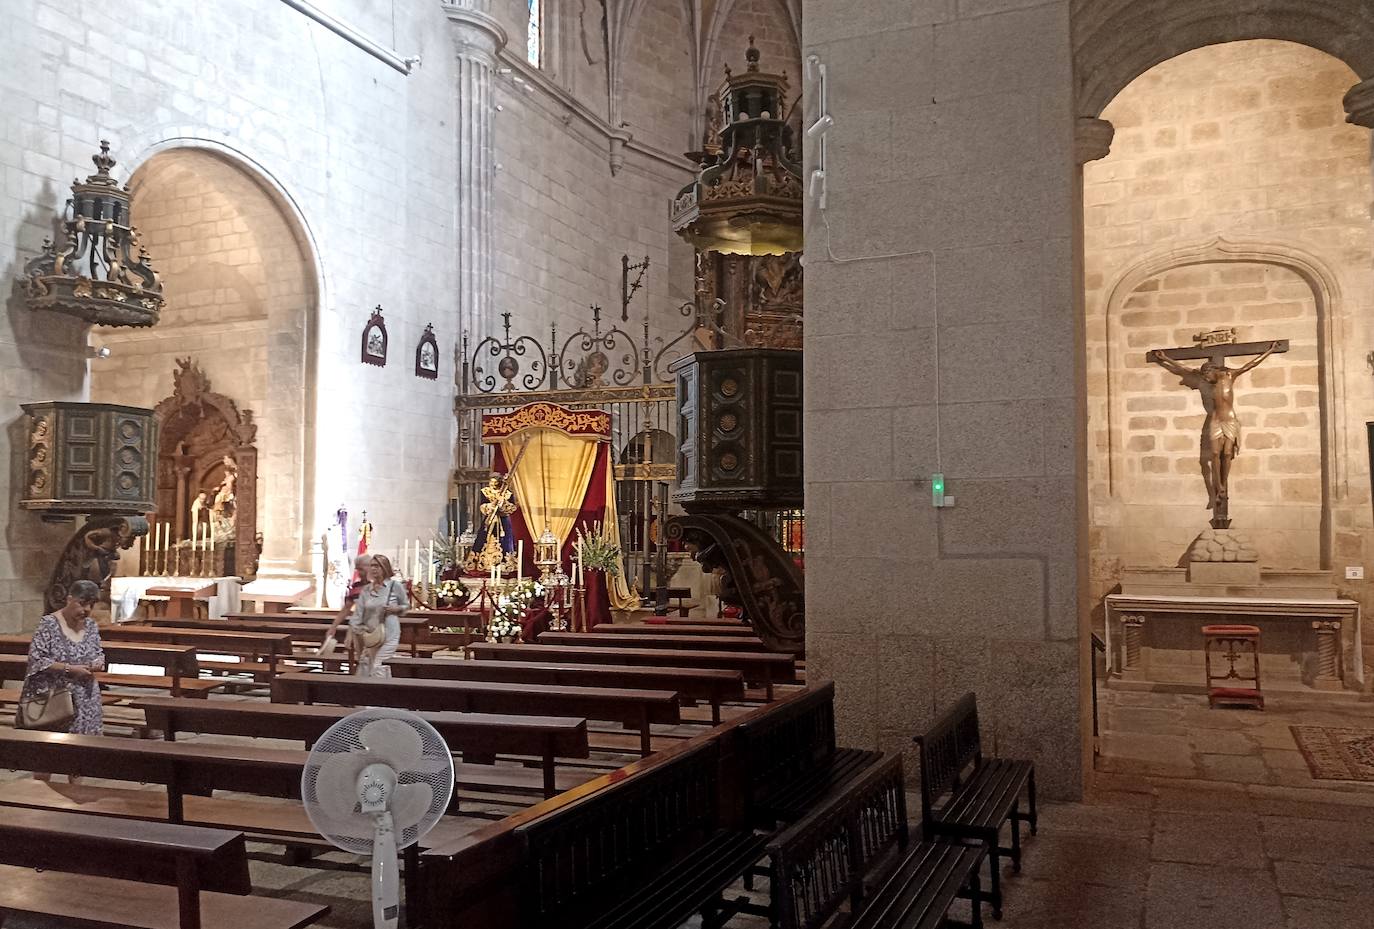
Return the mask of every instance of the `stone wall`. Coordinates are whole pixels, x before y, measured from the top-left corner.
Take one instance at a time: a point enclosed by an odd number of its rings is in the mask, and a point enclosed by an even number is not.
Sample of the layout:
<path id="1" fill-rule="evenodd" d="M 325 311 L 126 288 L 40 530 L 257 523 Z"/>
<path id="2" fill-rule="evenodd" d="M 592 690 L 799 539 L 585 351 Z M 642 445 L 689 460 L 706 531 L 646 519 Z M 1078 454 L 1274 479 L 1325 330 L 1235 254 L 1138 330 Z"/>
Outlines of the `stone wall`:
<path id="1" fill-rule="evenodd" d="M 1111 590 L 1123 565 L 1173 565 L 1206 522 L 1206 495 L 1196 466 L 1203 411 L 1198 395 L 1142 359 L 1148 348 L 1190 344 L 1194 332 L 1234 325 L 1243 341 L 1292 338 L 1293 349 L 1240 379 L 1237 404 L 1245 432 L 1233 475 L 1233 524 L 1256 539 L 1262 564 L 1285 569 L 1361 565 L 1371 538 L 1369 472 L 1364 425 L 1374 411 L 1364 354 L 1372 338 L 1374 241 L 1370 224 L 1369 130 L 1345 124 L 1340 98 L 1358 78 L 1341 62 L 1311 48 L 1278 41 L 1247 41 L 1193 51 L 1157 66 L 1128 86 L 1102 114 L 1117 127 L 1111 155 L 1084 168 L 1093 596 Z M 1347 590 L 1363 597 L 1363 583 Z"/>
<path id="2" fill-rule="evenodd" d="M 297 412 L 281 421 L 306 468 L 285 488 L 270 478 L 260 486 L 264 506 L 287 511 L 289 528 L 268 538 L 264 570 L 306 569 L 309 540 L 342 500 L 369 511 L 383 541 L 428 531 L 442 508 L 453 431 L 448 366 L 439 382 L 417 380 L 409 356 L 426 321 L 435 323 L 443 345 L 455 344 L 452 108 L 451 47 L 439 3 L 404 4 L 387 10 L 365 0 L 331 3 L 329 12 L 404 54 L 423 54 L 423 67 L 405 77 L 276 0 L 209 5 L 186 0 L 141 8 L 138 17 L 111 17 L 106 10 L 35 0 L 6 4 L 6 53 L 0 60 L 0 169 L 0 272 L 10 282 L 50 232 L 73 177 L 93 173 L 90 158 L 102 138 L 110 140 L 118 178 L 127 179 L 159 152 L 193 148 L 226 159 L 270 193 L 308 254 L 309 306 L 252 357 L 272 370 L 294 366 L 309 378 L 281 400 Z M 86 328 L 53 315 L 33 316 L 14 295 L 0 324 L 0 419 L 6 468 L 0 470 L 0 628 L 11 632 L 37 621 L 41 587 L 71 526 L 50 526 L 16 507 L 23 430 L 19 402 L 87 398 Z M 385 370 L 358 365 L 358 340 L 369 311 L 377 302 L 387 305 L 393 360 Z M 122 336 L 109 362 L 134 364 L 139 336 Z M 154 401 L 168 384 L 147 386 L 139 374 L 139 402 Z M 170 321 L 192 307 L 174 284 Z M 275 416 L 273 397 L 260 393 L 265 432 Z M 178 256 L 155 251 L 155 267 L 170 269 Z M 257 324 L 241 320 L 216 323 L 232 330 Z M 201 343 L 188 341 L 184 354 L 200 354 Z"/>
<path id="3" fill-rule="evenodd" d="M 1081 784 L 1085 687 L 1081 687 L 1078 612 L 1080 480 L 1077 355 L 1080 318 L 1074 273 L 1075 182 L 1068 3 L 816 2 L 805 7 L 803 55 L 814 52 L 827 64 L 834 127 L 828 138 L 829 205 L 823 214 L 809 201 L 807 219 L 806 417 L 808 677 L 837 680 L 837 719 L 842 743 L 909 752 L 912 737 L 966 690 L 977 692 L 986 744 L 1000 753 L 1035 759 L 1044 796 L 1073 797 Z M 955 507 L 932 508 L 930 474 L 943 471 Z M 818 167 L 813 147 L 805 168 Z"/>

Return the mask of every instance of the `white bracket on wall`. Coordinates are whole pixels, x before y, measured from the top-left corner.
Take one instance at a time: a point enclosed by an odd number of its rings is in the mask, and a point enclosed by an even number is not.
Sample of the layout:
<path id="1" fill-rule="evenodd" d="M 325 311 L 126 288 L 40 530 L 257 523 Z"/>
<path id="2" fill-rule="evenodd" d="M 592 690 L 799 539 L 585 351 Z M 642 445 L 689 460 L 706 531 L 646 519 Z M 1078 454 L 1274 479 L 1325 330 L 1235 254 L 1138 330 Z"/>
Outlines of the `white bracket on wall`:
<path id="1" fill-rule="evenodd" d="M 812 53 L 806 57 L 806 79 L 815 89 L 817 104 L 817 118 L 806 130 L 807 138 L 817 141 L 818 149 L 816 167 L 810 174 L 808 185 L 808 195 L 823 212 L 826 208 L 827 193 L 826 170 L 826 135 L 834 125 L 834 120 L 828 111 L 826 66 L 816 54 Z"/>

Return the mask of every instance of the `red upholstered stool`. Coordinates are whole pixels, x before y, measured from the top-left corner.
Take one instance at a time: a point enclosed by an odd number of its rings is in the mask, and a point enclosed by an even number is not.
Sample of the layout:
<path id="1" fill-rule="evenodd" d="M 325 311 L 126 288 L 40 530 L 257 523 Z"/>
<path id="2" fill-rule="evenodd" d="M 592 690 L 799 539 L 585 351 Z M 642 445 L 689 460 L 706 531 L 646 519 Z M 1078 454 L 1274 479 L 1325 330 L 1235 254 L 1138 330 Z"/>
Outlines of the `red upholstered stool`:
<path id="1" fill-rule="evenodd" d="M 1254 625 L 1232 624 L 1202 626 L 1209 706 L 1215 706 L 1218 702 L 1244 704 L 1264 709 L 1264 702 L 1260 682 L 1259 651 L 1260 629 Z M 1213 671 L 1213 651 L 1227 663 L 1225 673 Z M 1237 668 L 1237 663 L 1242 662 L 1248 655 L 1251 674 L 1247 675 Z"/>

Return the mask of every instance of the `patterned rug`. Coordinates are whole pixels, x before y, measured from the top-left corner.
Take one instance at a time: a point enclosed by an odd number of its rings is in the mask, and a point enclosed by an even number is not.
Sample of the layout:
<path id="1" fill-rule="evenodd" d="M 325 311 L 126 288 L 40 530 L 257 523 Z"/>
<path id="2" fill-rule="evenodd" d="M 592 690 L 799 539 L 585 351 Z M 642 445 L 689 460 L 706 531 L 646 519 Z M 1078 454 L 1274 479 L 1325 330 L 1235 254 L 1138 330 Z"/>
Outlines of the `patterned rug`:
<path id="1" fill-rule="evenodd" d="M 1304 757 L 1314 778 L 1374 782 L 1374 729 L 1352 728 L 1333 728 L 1295 725 L 1290 727 L 1296 743 Z"/>

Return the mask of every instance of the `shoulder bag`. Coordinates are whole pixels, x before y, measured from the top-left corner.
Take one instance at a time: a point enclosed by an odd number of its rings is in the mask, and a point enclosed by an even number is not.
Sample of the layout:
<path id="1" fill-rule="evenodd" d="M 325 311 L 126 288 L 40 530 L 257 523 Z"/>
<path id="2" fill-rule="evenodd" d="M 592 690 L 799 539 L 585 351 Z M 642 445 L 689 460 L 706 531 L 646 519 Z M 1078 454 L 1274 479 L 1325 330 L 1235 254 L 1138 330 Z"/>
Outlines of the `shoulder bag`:
<path id="1" fill-rule="evenodd" d="M 20 700 L 15 717 L 15 728 L 48 731 L 66 731 L 76 714 L 75 703 L 72 689 L 68 686 L 59 686 L 47 691 L 34 693 Z"/>

